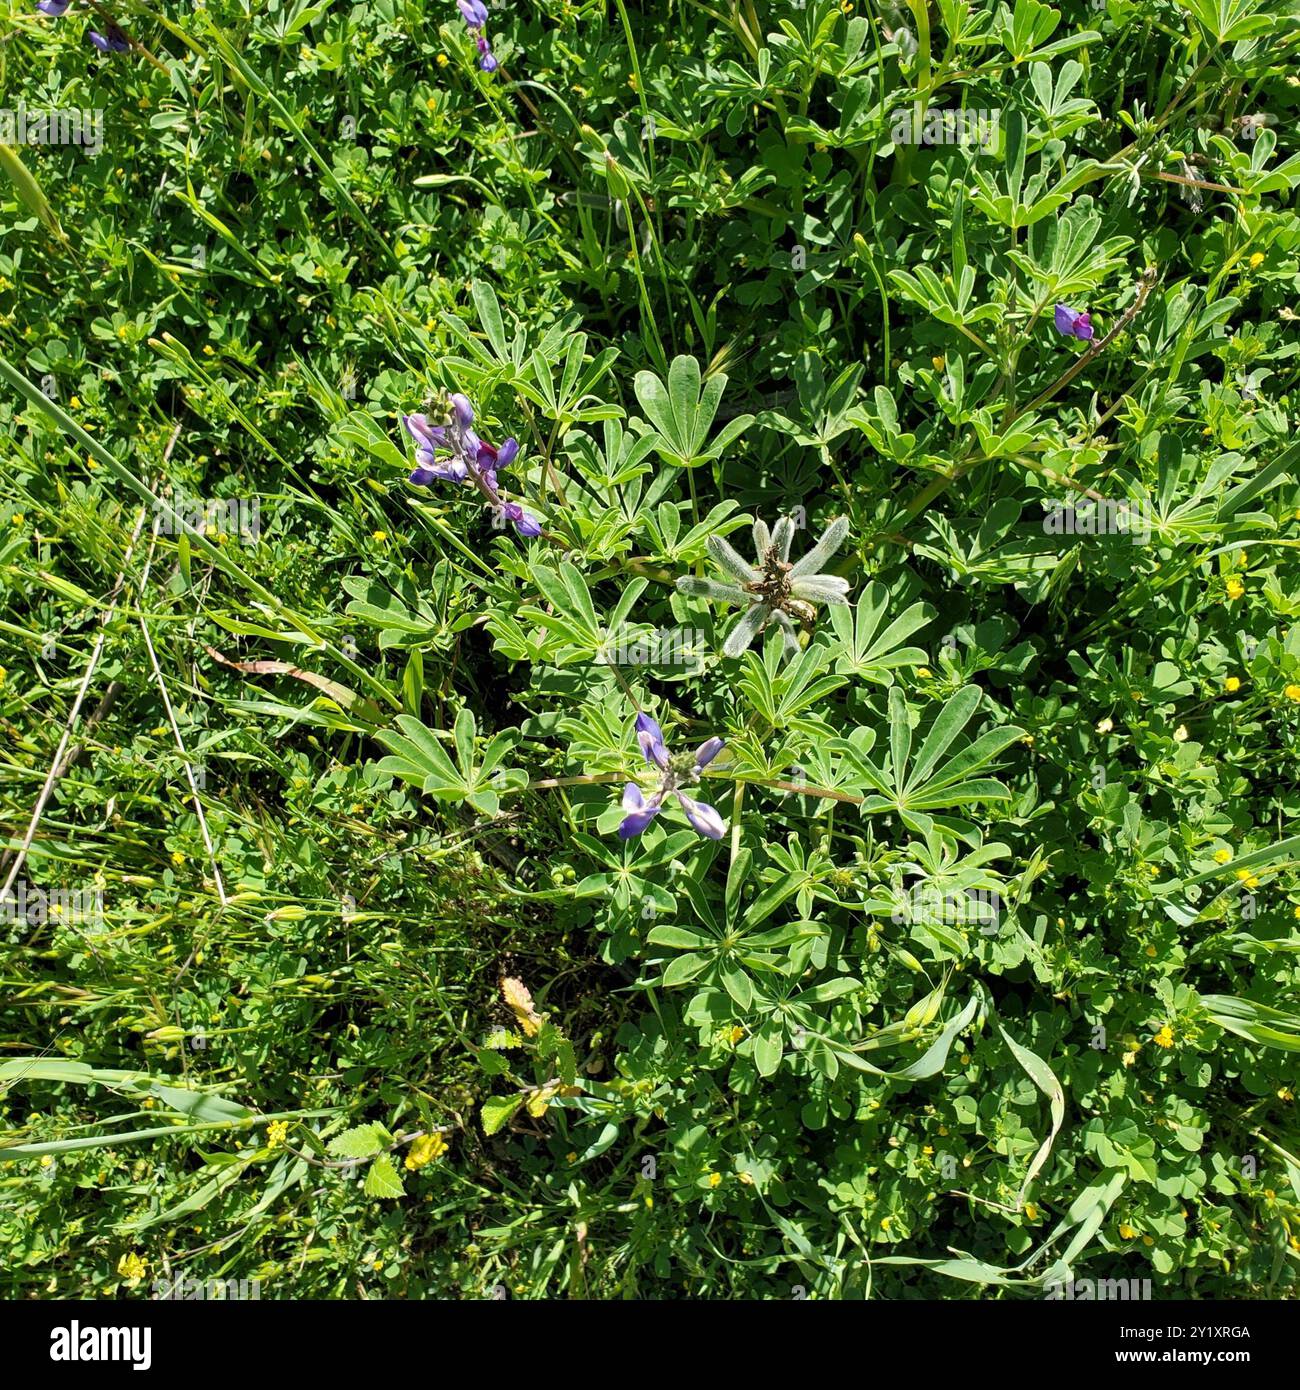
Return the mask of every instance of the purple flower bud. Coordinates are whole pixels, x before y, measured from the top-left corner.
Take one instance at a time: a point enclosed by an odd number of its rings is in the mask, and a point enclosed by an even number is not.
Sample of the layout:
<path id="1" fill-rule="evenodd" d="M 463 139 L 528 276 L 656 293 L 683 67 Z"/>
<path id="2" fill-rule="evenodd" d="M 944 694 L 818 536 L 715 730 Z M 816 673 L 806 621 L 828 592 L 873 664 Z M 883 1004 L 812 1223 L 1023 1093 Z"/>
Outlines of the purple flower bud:
<path id="1" fill-rule="evenodd" d="M 108 32 L 105 36 L 94 31 L 90 31 L 88 36 L 92 44 L 102 52 L 125 52 L 130 50 L 130 41 L 122 30 L 115 24 L 110 23 L 107 27 Z"/>
<path id="2" fill-rule="evenodd" d="M 676 796 L 693 828 L 710 839 L 719 840 L 726 834 L 726 826 L 721 816 L 714 807 L 694 800 L 681 791 L 676 791 Z"/>
<path id="3" fill-rule="evenodd" d="M 496 71 L 499 65 L 495 56 L 491 52 L 487 52 L 480 60 L 479 67 L 485 72 L 490 73 Z"/>
<path id="4" fill-rule="evenodd" d="M 471 30 L 480 28 L 486 24 L 488 17 L 488 9 L 483 0 L 457 0 L 457 6 L 466 24 Z"/>
<path id="5" fill-rule="evenodd" d="M 450 398 L 456 421 L 463 431 L 468 430 L 474 419 L 474 411 L 469 401 L 463 394 L 453 393 Z"/>
<path id="6" fill-rule="evenodd" d="M 1092 339 L 1094 332 L 1088 312 L 1078 312 L 1059 302 L 1055 307 L 1054 322 L 1058 331 L 1067 336 L 1072 336 L 1085 341 Z"/>
<path id="7" fill-rule="evenodd" d="M 513 523 L 518 534 L 522 537 L 533 538 L 541 534 L 541 525 L 517 503 L 505 502 L 500 505 L 500 515 Z"/>
<path id="8" fill-rule="evenodd" d="M 661 807 L 661 797 L 657 796 L 647 803 L 640 788 L 636 783 L 626 783 L 621 806 L 628 813 L 620 824 L 618 833 L 621 839 L 630 839 L 644 831 Z"/>
<path id="9" fill-rule="evenodd" d="M 654 719 L 643 713 L 638 713 L 635 722 L 638 742 L 646 762 L 666 770 L 670 761 L 661 727 Z"/>
<path id="10" fill-rule="evenodd" d="M 703 743 L 695 752 L 695 762 L 697 769 L 702 769 L 715 758 L 725 745 L 725 741 L 721 738 L 716 736 Z"/>
<path id="11" fill-rule="evenodd" d="M 445 427 L 440 425 L 430 425 L 425 415 L 421 414 L 403 415 L 403 425 L 421 449 L 432 451 L 435 447 L 441 447 L 445 440 Z"/>
<path id="12" fill-rule="evenodd" d="M 468 470 L 462 461 L 454 459 L 434 461 L 431 455 L 426 459 L 422 450 L 417 456 L 421 466 L 412 471 L 408 481 L 418 486 L 428 486 L 435 481 L 446 481 L 462 483 L 468 481 Z"/>
<path id="13" fill-rule="evenodd" d="M 65 14 L 70 6 L 71 0 L 39 0 L 38 10 L 52 17 L 60 17 Z"/>

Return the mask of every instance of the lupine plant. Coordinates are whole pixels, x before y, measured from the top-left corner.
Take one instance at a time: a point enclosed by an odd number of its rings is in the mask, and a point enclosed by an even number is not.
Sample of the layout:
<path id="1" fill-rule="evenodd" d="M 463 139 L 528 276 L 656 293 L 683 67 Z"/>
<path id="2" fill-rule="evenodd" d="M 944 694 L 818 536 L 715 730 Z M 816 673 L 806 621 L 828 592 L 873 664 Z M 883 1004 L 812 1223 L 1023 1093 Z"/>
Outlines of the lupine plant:
<path id="1" fill-rule="evenodd" d="M 147 1298 L 161 1273 L 262 1279 L 265 1298 L 1044 1300 L 1088 1281 L 1150 1281 L 1152 1298 L 1294 1299 L 1300 1287 L 1300 463 L 1296 288 L 1300 274 L 1294 18 L 1262 0 L 605 5 L 432 0 L 115 7 L 130 41 L 98 4 L 6 0 L 0 121 L 0 764 L 0 918 L 8 1006 L 0 1019 L 0 1280 L 11 1297 Z M 72 108 L 104 114 L 102 149 L 73 136 Z M 86 61 L 83 16 L 114 61 Z"/>

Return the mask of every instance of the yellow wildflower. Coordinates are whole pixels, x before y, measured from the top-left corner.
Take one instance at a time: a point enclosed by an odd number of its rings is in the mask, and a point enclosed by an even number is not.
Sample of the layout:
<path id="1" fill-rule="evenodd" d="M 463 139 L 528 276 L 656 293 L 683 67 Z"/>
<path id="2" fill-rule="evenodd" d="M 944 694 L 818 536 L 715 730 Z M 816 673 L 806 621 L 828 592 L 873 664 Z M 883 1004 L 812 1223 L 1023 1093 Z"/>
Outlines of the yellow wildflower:
<path id="1" fill-rule="evenodd" d="M 1265 258 L 1262 252 L 1255 252 L 1249 259 L 1249 265 L 1251 269 L 1256 269 L 1263 264 Z"/>
<path id="2" fill-rule="evenodd" d="M 118 1263 L 117 1270 L 118 1275 L 124 1279 L 129 1286 L 133 1286 L 141 1281 L 145 1277 L 148 1268 L 147 1264 L 135 1251 L 122 1256 Z"/>
<path id="3" fill-rule="evenodd" d="M 1139 1233 L 1134 1228 L 1127 1224 L 1121 1224 L 1119 1227 L 1119 1234 L 1123 1239 L 1128 1240 L 1135 1238 Z"/>
<path id="4" fill-rule="evenodd" d="M 419 1137 L 413 1142 L 406 1156 L 404 1165 L 408 1170 L 416 1171 L 447 1152 L 449 1146 L 441 1133 L 433 1133 Z M 570 1156 L 569 1162 L 577 1159 L 575 1154 Z"/>
<path id="5" fill-rule="evenodd" d="M 707 1177 L 707 1182 L 710 1188 L 716 1188 L 722 1183 L 722 1175 L 717 1172 L 711 1172 Z"/>
<path id="6" fill-rule="evenodd" d="M 1172 1048 L 1174 1044 L 1174 1035 L 1170 1025 L 1164 1024 L 1154 1036 L 1152 1040 L 1156 1045 L 1166 1049 Z"/>
<path id="7" fill-rule="evenodd" d="M 1112 718 L 1106 717 L 1099 721 L 1096 726 L 1096 731 L 1100 734 L 1109 734 L 1113 729 L 1114 726 Z"/>
<path id="8" fill-rule="evenodd" d="M 1214 857 L 1216 863 L 1221 864 L 1226 864 L 1231 860 L 1232 856 L 1231 850 L 1223 848 L 1215 852 Z"/>
<path id="9" fill-rule="evenodd" d="M 184 853 L 178 850 L 171 851 L 170 857 L 174 865 L 179 866 L 183 865 L 186 861 L 186 857 Z"/>
<path id="10" fill-rule="evenodd" d="M 1240 599 L 1245 594 L 1245 584 L 1238 576 L 1230 576 L 1226 582 L 1225 589 L 1228 600 L 1233 601 Z"/>
<path id="11" fill-rule="evenodd" d="M 1300 703 L 1300 684 L 1291 683 L 1287 685 L 1284 690 L 1285 697 L 1293 702 Z"/>
<path id="12" fill-rule="evenodd" d="M 1228 693 L 1234 693 L 1240 689 L 1241 683 L 1240 679 L 1235 676 L 1230 676 L 1224 682 L 1224 690 Z"/>

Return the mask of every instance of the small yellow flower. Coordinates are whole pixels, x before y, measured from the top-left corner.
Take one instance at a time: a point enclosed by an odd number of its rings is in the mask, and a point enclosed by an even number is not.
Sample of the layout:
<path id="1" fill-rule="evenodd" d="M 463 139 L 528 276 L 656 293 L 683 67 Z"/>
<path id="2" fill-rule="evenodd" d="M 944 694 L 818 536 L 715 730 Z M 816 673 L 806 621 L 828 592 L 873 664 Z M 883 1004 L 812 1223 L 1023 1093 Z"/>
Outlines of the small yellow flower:
<path id="1" fill-rule="evenodd" d="M 1216 863 L 1221 864 L 1226 864 L 1231 861 L 1232 855 L 1231 850 L 1224 848 L 1215 852 L 1214 857 Z"/>
<path id="2" fill-rule="evenodd" d="M 1135 1238 L 1139 1233 L 1134 1228 L 1127 1224 L 1121 1224 L 1119 1227 L 1119 1234 L 1123 1239 L 1128 1240 Z"/>
<path id="3" fill-rule="evenodd" d="M 577 1161 L 579 1155 L 574 1151 L 570 1151 L 566 1156 L 566 1162 L 573 1163 Z"/>
<path id="4" fill-rule="evenodd" d="M 54 1165 L 54 1159 L 52 1155 L 46 1154 L 41 1157 L 40 1166 L 44 1168 L 48 1168 Z"/>
<path id="5" fill-rule="evenodd" d="M 1287 699 L 1296 703 L 1300 703 L 1300 684 L 1291 683 L 1287 685 L 1284 690 L 1284 694 Z"/>
<path id="6" fill-rule="evenodd" d="M 1249 265 L 1251 269 L 1257 269 L 1265 260 L 1264 254 L 1260 252 L 1256 252 L 1249 258 Z"/>
<path id="7" fill-rule="evenodd" d="M 734 1046 L 740 1042 L 746 1035 L 745 1029 L 738 1025 L 732 1028 L 728 1036 L 730 1043 Z"/>
<path id="8" fill-rule="evenodd" d="M 938 1128 L 938 1134 L 942 1137 L 948 1137 L 949 1132 L 946 1126 L 940 1125 Z"/>
<path id="9" fill-rule="evenodd" d="M 1174 732 L 1173 737 L 1174 741 L 1179 743 L 1187 741 L 1189 735 L 1185 725 L 1180 724 Z"/>
<path id="10" fill-rule="evenodd" d="M 407 1154 L 404 1165 L 408 1170 L 416 1171 L 447 1152 L 449 1146 L 441 1133 L 427 1134 L 414 1141 Z M 576 1160 L 576 1154 L 570 1156 L 569 1162 Z"/>
<path id="11" fill-rule="evenodd" d="M 25 520 L 25 515 L 22 513 L 15 513 L 11 518 L 11 524 L 15 526 L 21 526 Z"/>
<path id="12" fill-rule="evenodd" d="M 707 1182 L 710 1188 L 716 1188 L 722 1183 L 722 1175 L 717 1172 L 713 1172 L 707 1175 Z"/>
<path id="13" fill-rule="evenodd" d="M 917 674 L 922 678 L 927 679 L 931 677 L 932 673 L 929 668 L 923 666 L 917 668 Z"/>
<path id="14" fill-rule="evenodd" d="M 1234 693 L 1240 689 L 1241 683 L 1240 679 L 1235 676 L 1230 676 L 1224 682 L 1224 691 L 1228 693 Z"/>
<path id="15" fill-rule="evenodd" d="M 1225 587 L 1226 596 L 1229 601 L 1239 600 L 1245 593 L 1245 584 L 1238 576 L 1230 576 L 1226 582 Z"/>
<path id="16" fill-rule="evenodd" d="M 922 1148 L 922 1154 L 928 1157 L 934 1154 L 933 1146 L 927 1145 Z"/>
<path id="17" fill-rule="evenodd" d="M 147 1264 L 135 1251 L 121 1257 L 117 1267 L 118 1274 L 126 1281 L 129 1286 L 133 1286 L 141 1281 L 145 1277 L 148 1268 Z"/>
<path id="18" fill-rule="evenodd" d="M 73 409 L 81 409 L 81 403 L 78 396 L 74 395 L 70 399 L 70 404 Z"/>
<path id="19" fill-rule="evenodd" d="M 1148 945 L 1145 949 L 1145 954 L 1150 958 L 1155 958 L 1158 953 L 1156 947 L 1153 945 Z"/>
<path id="20" fill-rule="evenodd" d="M 183 865 L 186 861 L 186 857 L 184 853 L 178 850 L 171 851 L 170 857 L 174 865 L 179 866 Z"/>
<path id="21" fill-rule="evenodd" d="M 1114 726 L 1112 718 L 1106 717 L 1099 721 L 1096 726 L 1096 731 L 1100 734 L 1109 734 L 1113 729 Z"/>
<path id="22" fill-rule="evenodd" d="M 440 53 L 436 55 L 435 61 L 439 67 L 446 67 L 449 62 L 448 56 L 444 53 Z M 430 107 L 434 105 L 434 99 L 430 98 L 429 103 Z"/>
<path id="23" fill-rule="evenodd" d="M 278 1120 L 271 1122 L 268 1126 L 266 1134 L 267 1143 L 270 1148 L 276 1148 L 282 1145 L 286 1140 L 288 1131 L 288 1125 L 286 1121 Z"/>
<path id="24" fill-rule="evenodd" d="M 1137 1059 L 1137 1048 L 1124 1052 L 1122 1056 L 1122 1064 L 1126 1067 L 1132 1067 L 1135 1063 Z"/>
<path id="25" fill-rule="evenodd" d="M 1027 1218 L 1032 1222 L 1037 1220 L 1039 1215 L 1039 1210 L 1034 1203 L 1030 1202 L 1025 1204 L 1024 1211 Z"/>
<path id="26" fill-rule="evenodd" d="M 1279 1099 L 1285 1102 L 1292 1102 L 1295 1098 L 1293 1089 L 1289 1086 L 1283 1086 L 1276 1092 Z"/>
<path id="27" fill-rule="evenodd" d="M 1151 1247 L 1154 1245 L 1154 1238 L 1148 1235 L 1144 1235 L 1142 1238 L 1142 1242 L 1144 1246 Z"/>
<path id="28" fill-rule="evenodd" d="M 1174 1035 L 1170 1026 L 1167 1024 L 1162 1026 L 1158 1032 L 1154 1035 L 1152 1040 L 1156 1045 L 1166 1049 L 1172 1048 L 1174 1044 Z"/>
<path id="29" fill-rule="evenodd" d="M 942 355 L 936 355 L 931 358 L 933 368 L 937 371 L 943 370 L 946 364 L 945 359 Z"/>
<path id="30" fill-rule="evenodd" d="M 382 544 L 388 540 L 388 533 L 382 530 L 377 530 L 372 533 L 372 539 L 376 542 Z"/>

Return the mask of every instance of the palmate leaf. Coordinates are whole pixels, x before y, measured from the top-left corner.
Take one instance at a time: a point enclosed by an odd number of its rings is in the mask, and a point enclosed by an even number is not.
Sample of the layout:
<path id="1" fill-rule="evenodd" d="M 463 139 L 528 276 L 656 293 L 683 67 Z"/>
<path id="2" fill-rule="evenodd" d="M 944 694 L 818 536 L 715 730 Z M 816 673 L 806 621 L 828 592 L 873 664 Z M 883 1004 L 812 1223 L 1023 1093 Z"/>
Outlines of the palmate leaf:
<path id="1" fill-rule="evenodd" d="M 753 420 L 752 415 L 741 415 L 729 421 L 706 448 L 706 441 L 728 380 L 724 373 L 714 373 L 701 385 L 700 366 L 692 356 L 679 355 L 670 363 L 667 384 L 651 371 L 638 372 L 633 383 L 637 399 L 658 434 L 655 446 L 663 457 L 681 466 L 691 467 L 714 458 L 736 439 Z"/>
<path id="2" fill-rule="evenodd" d="M 854 610 L 843 606 L 832 607 L 829 614 L 832 627 L 844 650 L 835 665 L 835 672 L 884 685 L 893 684 L 893 669 L 924 664 L 928 658 L 921 648 L 900 645 L 913 633 L 933 619 L 935 611 L 925 603 L 914 603 L 900 614 L 881 632 L 880 627 L 887 613 L 890 598 L 888 589 L 882 584 L 873 581 L 862 593 Z"/>
<path id="3" fill-rule="evenodd" d="M 846 755 L 862 774 L 873 793 L 866 796 L 860 809 L 866 814 L 890 810 L 898 812 L 905 825 L 920 834 L 927 834 L 933 825 L 929 812 L 986 801 L 1010 799 L 1010 791 L 996 779 L 974 776 L 1025 733 L 1015 725 L 988 730 L 960 748 L 945 763 L 941 760 L 969 722 L 983 697 L 978 687 L 971 685 L 958 690 L 942 707 L 913 759 L 911 730 L 906 699 L 898 686 L 891 687 L 889 695 L 889 763 L 882 768 L 848 739 L 833 740 L 831 748 Z"/>
<path id="4" fill-rule="evenodd" d="M 398 777 L 439 800 L 464 800 L 482 814 L 493 815 L 499 808 L 499 791 L 525 786 L 527 775 L 517 769 L 503 769 L 500 765 L 519 735 L 511 729 L 495 735 L 483 750 L 481 762 L 475 763 L 475 719 L 468 709 L 459 711 L 452 736 L 458 762 L 454 764 L 433 732 L 415 717 L 406 713 L 397 717 L 400 734 L 386 729 L 375 735 L 391 754 L 377 764 L 378 771 Z"/>
<path id="5" fill-rule="evenodd" d="M 779 637 L 773 636 L 765 644 L 762 658 L 750 650 L 743 655 L 745 669 L 738 681 L 738 687 L 752 708 L 775 730 L 796 726 L 799 718 L 815 704 L 845 683 L 841 676 L 822 674 L 829 662 L 830 651 L 824 643 L 817 643 L 805 649 L 781 669 L 784 646 Z"/>

